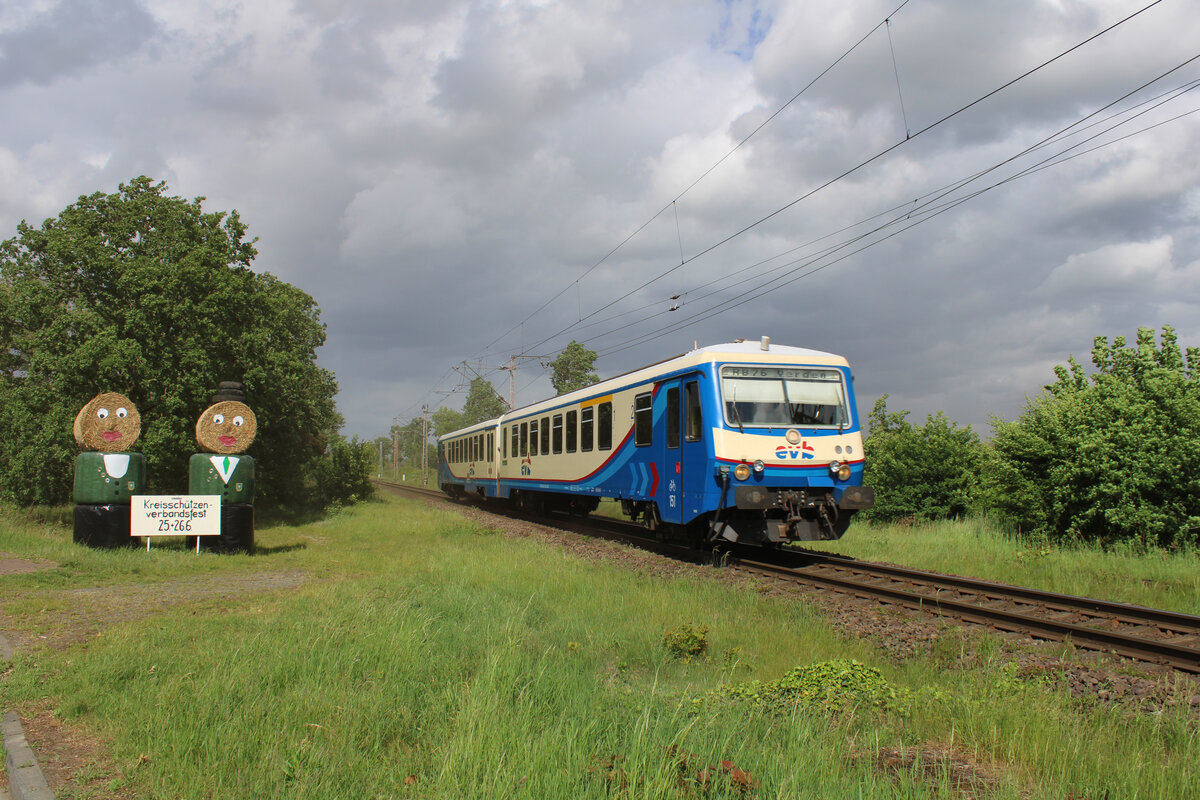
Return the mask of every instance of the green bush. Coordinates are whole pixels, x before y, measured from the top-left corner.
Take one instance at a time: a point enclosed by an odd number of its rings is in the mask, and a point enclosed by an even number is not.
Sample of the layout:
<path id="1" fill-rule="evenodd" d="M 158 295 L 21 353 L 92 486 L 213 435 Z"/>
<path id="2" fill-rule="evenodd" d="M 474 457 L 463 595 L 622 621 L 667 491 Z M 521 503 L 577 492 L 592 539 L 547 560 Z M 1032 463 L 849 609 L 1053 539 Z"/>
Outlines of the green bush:
<path id="1" fill-rule="evenodd" d="M 704 656 L 708 648 L 707 635 L 709 631 L 707 626 L 694 626 L 690 624 L 683 624 L 677 628 L 665 632 L 662 640 L 669 653 L 675 658 L 687 661 Z"/>
<path id="2" fill-rule="evenodd" d="M 869 418 L 869 435 L 865 442 L 865 464 L 864 483 L 875 488 L 875 506 L 863 515 L 882 522 L 907 518 L 922 520 L 950 519 L 964 516 L 975 504 L 979 475 L 985 455 L 984 448 L 970 426 L 961 429 L 941 412 L 928 416 L 924 426 L 913 426 L 906 419 L 908 411 L 888 413 L 885 395 L 877 401 Z"/>
<path id="3" fill-rule="evenodd" d="M 768 682 L 755 681 L 722 689 L 713 696 L 751 702 L 777 713 L 788 713 L 797 705 L 821 708 L 833 712 L 844 712 L 860 706 L 885 707 L 897 698 L 897 693 L 878 669 L 851 659 L 835 659 L 796 667 L 779 679 Z"/>
<path id="4" fill-rule="evenodd" d="M 325 456 L 314 464 L 314 474 L 318 497 L 322 506 L 351 504 L 369 496 L 373 490 L 370 479 L 376 463 L 373 444 L 366 442 L 360 443 L 356 437 L 350 442 L 335 434 Z"/>
<path id="5" fill-rule="evenodd" d="M 1066 542 L 1135 543 L 1140 546 L 1168 548 L 1195 545 L 1200 522 L 1200 351 L 1188 347 L 1186 359 L 1178 346 L 1173 329 L 1166 326 L 1158 348 L 1152 329 L 1139 328 L 1136 346 L 1128 348 L 1122 336 L 1109 345 L 1105 337 L 1096 337 L 1092 357 L 1096 370 L 1090 377 L 1072 356 L 1067 367 L 1056 367 L 1057 381 L 1030 402 L 1021 417 L 1012 422 L 994 421 L 993 457 L 987 463 L 985 480 L 990 507 L 1024 533 Z"/>

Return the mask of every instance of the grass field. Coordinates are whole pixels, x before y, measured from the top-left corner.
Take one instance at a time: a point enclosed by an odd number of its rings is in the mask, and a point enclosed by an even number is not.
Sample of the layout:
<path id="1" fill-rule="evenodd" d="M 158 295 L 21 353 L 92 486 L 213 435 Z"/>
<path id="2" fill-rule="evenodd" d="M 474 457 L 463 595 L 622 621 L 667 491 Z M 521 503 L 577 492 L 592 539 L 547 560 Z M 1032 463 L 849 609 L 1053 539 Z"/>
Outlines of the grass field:
<path id="1" fill-rule="evenodd" d="M 62 724 L 105 745 L 59 798 L 957 798 L 1174 798 L 1200 795 L 1200 740 L 1195 719 L 1173 710 L 1155 714 L 1069 698 L 1040 680 L 1020 678 L 1006 649 L 983 640 L 969 670 L 937 656 L 890 664 L 869 644 L 834 634 L 815 609 L 714 581 L 703 567 L 670 579 L 575 555 L 540 541 L 505 537 L 420 502 L 386 499 L 353 507 L 314 524 L 259 528 L 257 556 L 197 555 L 177 545 L 114 553 L 78 549 L 60 515 L 0 514 L 0 551 L 57 562 L 58 569 L 0 577 L 1 627 L 20 636 L 17 656 L 0 681 L 0 706 L 30 715 L 49 706 Z M 843 542 L 891 561 L 928 554 L 932 543 L 982 549 L 980 533 L 953 527 L 903 532 L 913 552 L 889 551 L 887 529 L 853 529 Z M 1101 560 L 1077 563 L 1080 584 L 1101 586 L 1114 568 L 1187 586 L 1179 565 Z M 1015 583 L 1054 569 L 1056 554 L 1017 555 L 1019 549 L 998 557 Z"/>

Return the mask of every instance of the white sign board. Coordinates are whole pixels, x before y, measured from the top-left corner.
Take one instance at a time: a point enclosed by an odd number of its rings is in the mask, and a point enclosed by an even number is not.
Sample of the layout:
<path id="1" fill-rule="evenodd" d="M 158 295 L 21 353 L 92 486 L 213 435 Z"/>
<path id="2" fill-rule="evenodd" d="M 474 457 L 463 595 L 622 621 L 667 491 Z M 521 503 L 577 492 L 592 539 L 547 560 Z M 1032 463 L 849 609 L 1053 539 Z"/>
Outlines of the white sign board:
<path id="1" fill-rule="evenodd" d="M 214 536 L 220 534 L 220 495 L 200 495 L 160 496 L 136 495 L 131 497 L 131 536 L 138 537 L 165 536 Z"/>

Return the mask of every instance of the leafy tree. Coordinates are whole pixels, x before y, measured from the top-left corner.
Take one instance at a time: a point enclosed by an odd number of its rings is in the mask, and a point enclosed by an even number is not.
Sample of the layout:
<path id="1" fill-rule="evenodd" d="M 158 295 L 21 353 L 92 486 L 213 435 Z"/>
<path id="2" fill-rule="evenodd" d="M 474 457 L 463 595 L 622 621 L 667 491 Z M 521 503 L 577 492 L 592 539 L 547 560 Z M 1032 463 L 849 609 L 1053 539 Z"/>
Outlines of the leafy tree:
<path id="1" fill-rule="evenodd" d="M 941 412 L 928 416 L 924 426 L 913 426 L 907 421 L 908 411 L 887 412 L 885 394 L 876 403 L 868 419 L 869 435 L 865 442 L 865 461 L 864 482 L 875 489 L 876 505 L 865 514 L 868 518 L 889 521 L 905 518 L 931 520 L 962 517 L 971 510 L 975 502 L 978 477 L 984 455 L 984 447 L 970 427 L 959 428 Z"/>
<path id="2" fill-rule="evenodd" d="M 356 436 L 351 442 L 338 434 L 330 443 L 328 457 L 317 461 L 314 468 L 314 480 L 322 506 L 350 504 L 371 496 L 373 487 L 370 481 L 377 460 L 377 450 L 372 442 L 359 442 Z"/>
<path id="3" fill-rule="evenodd" d="M 463 413 L 447 407 L 442 407 L 435 410 L 432 415 L 433 430 L 436 437 L 440 437 L 459 429 L 465 426 Z"/>
<path id="4" fill-rule="evenodd" d="M 143 418 L 142 436 L 135 447 L 146 455 L 151 491 L 186 492 L 189 455 L 196 451 L 193 426 L 222 379 L 241 381 L 258 422 L 258 434 L 250 452 L 259 462 L 258 499 L 277 503 L 302 496 L 341 421 L 334 407 L 334 374 L 316 366 L 315 351 L 326 338 L 316 302 L 300 289 L 249 268 L 256 251 L 237 212 L 204 212 L 201 197 L 190 201 L 168 195 L 166 185 L 142 176 L 120 186 L 117 193 L 84 196 L 38 228 L 22 221 L 15 237 L 0 244 L 0 431 L 0 492 L 22 504 L 66 502 L 70 498 L 75 450 L 70 429 L 75 413 L 98 391 L 120 391 L 136 404 Z"/>
<path id="5" fill-rule="evenodd" d="M 1195 544 L 1200 527 L 1200 355 L 1195 347 L 1181 352 L 1173 329 L 1166 325 L 1157 347 L 1153 329 L 1139 328 L 1136 345 L 1127 348 L 1124 337 L 1117 337 L 1110 346 L 1105 336 L 1095 338 L 1092 359 L 1096 371 L 1089 376 L 1074 357 L 1055 369 L 1057 380 L 1038 397 L 1030 400 L 1023 415 L 1014 422 L 994 421 L 994 457 L 988 465 L 987 481 L 992 507 L 1024 532 L 1062 541 L 1133 542 L 1150 548 Z"/>
<path id="6" fill-rule="evenodd" d="M 482 377 L 476 377 L 471 381 L 462 415 L 461 427 L 469 426 L 490 419 L 498 417 L 509 410 L 506 401 L 500 397 L 491 383 Z"/>
<path id="7" fill-rule="evenodd" d="M 599 376 L 592 371 L 598 353 L 584 347 L 573 339 L 567 346 L 551 363 L 551 383 L 558 396 L 574 390 L 584 388 L 599 381 Z"/>
<path id="8" fill-rule="evenodd" d="M 403 426 L 393 425 L 392 433 L 398 446 L 398 452 L 400 463 L 420 465 L 422 438 L 425 431 L 423 420 L 416 417 Z M 392 439 L 388 439 L 388 447 L 390 448 Z"/>

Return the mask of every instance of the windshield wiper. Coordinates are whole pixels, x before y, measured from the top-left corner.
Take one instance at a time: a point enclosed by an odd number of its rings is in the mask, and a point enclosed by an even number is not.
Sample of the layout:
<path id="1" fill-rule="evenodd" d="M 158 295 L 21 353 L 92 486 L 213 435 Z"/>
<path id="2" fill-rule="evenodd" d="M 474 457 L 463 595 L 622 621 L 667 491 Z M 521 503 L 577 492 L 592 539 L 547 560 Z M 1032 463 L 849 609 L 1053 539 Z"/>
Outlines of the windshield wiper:
<path id="1" fill-rule="evenodd" d="M 730 405 L 738 425 L 740 433 L 744 433 L 744 427 L 739 409 L 738 409 L 736 401 L 736 388 L 734 388 Z"/>

